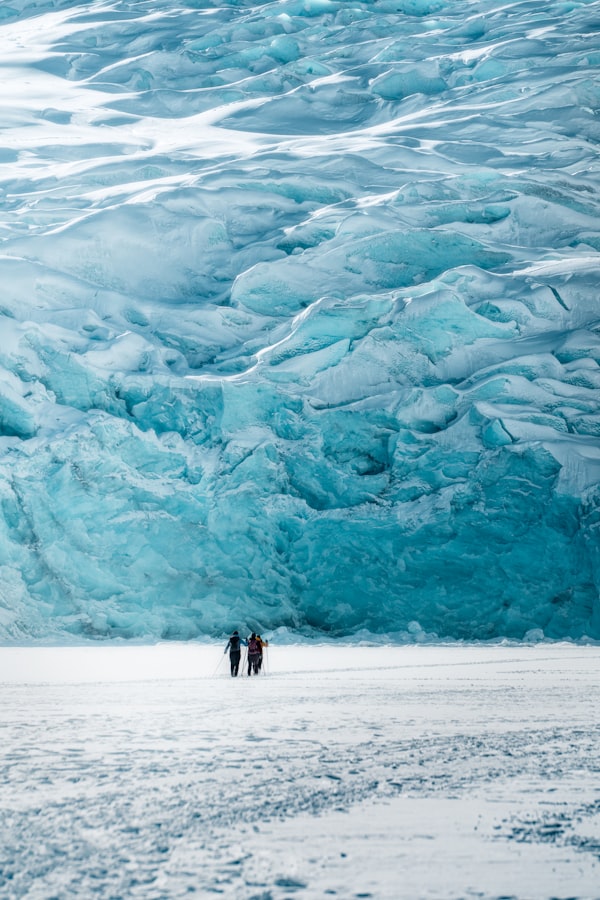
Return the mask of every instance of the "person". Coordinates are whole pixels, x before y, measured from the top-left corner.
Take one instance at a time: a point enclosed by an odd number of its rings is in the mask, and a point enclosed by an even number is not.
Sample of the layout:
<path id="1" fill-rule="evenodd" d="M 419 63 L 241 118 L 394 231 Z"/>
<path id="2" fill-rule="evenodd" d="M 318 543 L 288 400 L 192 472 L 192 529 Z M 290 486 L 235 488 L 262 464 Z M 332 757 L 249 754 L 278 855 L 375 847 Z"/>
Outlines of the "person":
<path id="1" fill-rule="evenodd" d="M 260 646 L 255 632 L 253 632 L 247 642 L 248 652 L 248 677 L 253 673 L 258 675 L 259 669 L 258 662 L 260 654 Z"/>
<path id="2" fill-rule="evenodd" d="M 258 671 L 262 671 L 263 659 L 263 651 L 265 647 L 268 647 L 268 640 L 262 639 L 260 634 L 257 634 L 256 637 L 259 647 L 258 667 Z"/>
<path id="3" fill-rule="evenodd" d="M 231 674 L 232 678 L 238 675 L 241 653 L 241 645 L 248 646 L 247 642 L 239 636 L 239 632 L 234 630 L 229 639 L 224 652 L 225 654 L 229 650 Z"/>

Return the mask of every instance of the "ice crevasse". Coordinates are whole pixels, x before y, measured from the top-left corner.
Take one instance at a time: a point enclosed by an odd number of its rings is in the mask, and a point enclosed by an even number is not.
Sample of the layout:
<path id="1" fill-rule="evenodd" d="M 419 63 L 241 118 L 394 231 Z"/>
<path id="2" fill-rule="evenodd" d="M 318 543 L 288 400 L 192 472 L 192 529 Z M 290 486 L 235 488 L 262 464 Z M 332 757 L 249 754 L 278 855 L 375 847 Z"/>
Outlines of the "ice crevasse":
<path id="1" fill-rule="evenodd" d="M 147 640 L 219 637 L 233 627 L 346 638 L 358 634 L 402 639 L 600 638 L 600 245 L 598 189 L 600 3 L 469 0 L 282 0 L 275 2 L 11 0 L 0 12 L 3 144 L 0 167 L 0 641 L 122 637 Z"/>

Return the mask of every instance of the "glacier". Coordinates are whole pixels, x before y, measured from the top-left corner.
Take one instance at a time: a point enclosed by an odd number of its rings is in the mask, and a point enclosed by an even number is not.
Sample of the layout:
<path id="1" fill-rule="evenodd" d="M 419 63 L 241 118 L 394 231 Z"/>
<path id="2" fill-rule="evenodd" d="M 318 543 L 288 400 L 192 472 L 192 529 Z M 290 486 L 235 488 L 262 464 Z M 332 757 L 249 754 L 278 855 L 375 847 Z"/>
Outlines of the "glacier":
<path id="1" fill-rule="evenodd" d="M 5 643 L 117 638 L 148 640 L 217 637 L 236 627 L 333 638 L 364 634 L 402 640 L 600 639 L 600 335 L 599 122 L 600 3 L 583 0 L 376 0 L 228 0 L 11 0 L 0 9 L 1 122 L 0 373 L 0 640 Z"/>

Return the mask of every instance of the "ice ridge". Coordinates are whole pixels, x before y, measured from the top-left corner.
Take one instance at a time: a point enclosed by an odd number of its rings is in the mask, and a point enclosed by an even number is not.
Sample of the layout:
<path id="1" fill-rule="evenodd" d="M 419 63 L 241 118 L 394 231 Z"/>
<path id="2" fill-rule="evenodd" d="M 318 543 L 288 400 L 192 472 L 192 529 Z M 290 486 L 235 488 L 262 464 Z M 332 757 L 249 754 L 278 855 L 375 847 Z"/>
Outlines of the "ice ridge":
<path id="1" fill-rule="evenodd" d="M 600 638 L 600 245 L 598 189 L 600 3 L 443 0 L 283 0 L 276 2 L 11 0 L 0 12 L 0 56 L 3 66 L 0 272 L 0 641 L 67 640 L 82 638 L 190 639 L 243 627 L 347 637 L 358 632 L 458 639 Z"/>

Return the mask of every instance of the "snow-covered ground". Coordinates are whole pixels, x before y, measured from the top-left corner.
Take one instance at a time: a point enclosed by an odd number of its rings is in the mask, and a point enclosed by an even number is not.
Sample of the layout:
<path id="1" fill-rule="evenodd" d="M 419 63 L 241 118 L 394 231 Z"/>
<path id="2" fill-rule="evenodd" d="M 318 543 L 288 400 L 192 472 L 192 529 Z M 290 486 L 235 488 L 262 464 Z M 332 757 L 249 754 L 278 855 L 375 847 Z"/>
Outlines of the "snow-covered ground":
<path id="1" fill-rule="evenodd" d="M 291 898 L 520 898 L 600 898 L 600 783 L 599 648 L 565 644 L 401 647 L 271 646 L 265 677 L 230 679 L 221 646 L 190 643 L 141 647 L 3 648 L 0 652 L 1 727 L 0 764 L 0 895 L 4 898 L 178 898 L 189 894 L 260 900 Z"/>

